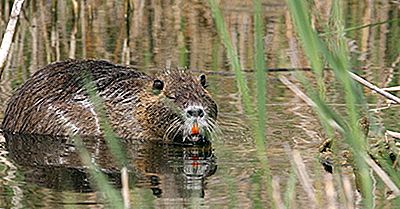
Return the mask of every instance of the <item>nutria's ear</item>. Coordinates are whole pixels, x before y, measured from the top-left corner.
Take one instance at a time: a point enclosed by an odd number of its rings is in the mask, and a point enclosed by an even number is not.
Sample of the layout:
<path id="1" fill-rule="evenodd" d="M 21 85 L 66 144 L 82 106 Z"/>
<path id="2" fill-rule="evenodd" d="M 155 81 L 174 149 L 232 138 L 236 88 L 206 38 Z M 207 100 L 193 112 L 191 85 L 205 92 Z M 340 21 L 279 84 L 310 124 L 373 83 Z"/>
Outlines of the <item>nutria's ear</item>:
<path id="1" fill-rule="evenodd" d="M 158 79 L 157 79 L 153 81 L 153 85 L 152 87 L 153 93 L 158 94 L 159 94 L 164 87 L 164 82 Z"/>
<path id="2" fill-rule="evenodd" d="M 208 86 L 206 82 L 206 76 L 203 74 L 202 73 L 199 77 L 200 82 L 203 87 L 206 88 Z"/>

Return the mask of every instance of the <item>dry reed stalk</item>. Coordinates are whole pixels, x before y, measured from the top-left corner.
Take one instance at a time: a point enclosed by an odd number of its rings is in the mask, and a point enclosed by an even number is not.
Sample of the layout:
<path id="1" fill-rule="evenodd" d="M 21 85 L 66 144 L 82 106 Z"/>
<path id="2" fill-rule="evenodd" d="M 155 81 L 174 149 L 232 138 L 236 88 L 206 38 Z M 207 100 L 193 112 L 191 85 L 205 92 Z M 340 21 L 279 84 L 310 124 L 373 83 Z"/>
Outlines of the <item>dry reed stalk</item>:
<path id="1" fill-rule="evenodd" d="M 73 21 L 72 32 L 71 30 L 70 41 L 68 57 L 72 59 L 75 58 L 76 54 L 76 35 L 78 30 L 77 25 L 77 18 L 74 18 Z"/>
<path id="2" fill-rule="evenodd" d="M 18 22 L 18 18 L 21 11 L 24 0 L 15 0 L 12 9 L 9 21 L 7 25 L 6 30 L 4 34 L 0 48 L 0 79 L 3 72 L 4 68 L 10 49 L 14 35 L 17 22 Z"/>
<path id="3" fill-rule="evenodd" d="M 363 31 L 362 29 L 360 42 L 360 50 L 362 54 L 363 58 L 363 61 L 368 61 L 367 56 L 369 52 L 369 48 L 368 43 L 370 39 L 370 34 L 371 36 L 369 29 L 364 29 Z M 371 23 L 371 15 L 373 12 L 373 5 L 372 1 L 366 1 L 366 3 L 364 11 L 365 12 L 362 18 L 361 19 L 362 25 L 372 24 Z"/>
<path id="4" fill-rule="evenodd" d="M 328 209 L 336 209 L 337 207 L 337 201 L 336 203 L 337 196 L 334 185 L 333 181 L 333 177 L 332 174 L 328 173 L 325 173 L 324 177 L 325 187 L 325 192 L 327 200 L 327 204 L 326 207 Z"/>
<path id="5" fill-rule="evenodd" d="M 345 205 L 347 209 L 354 209 L 354 196 L 350 180 L 349 179 L 347 176 L 342 176 L 341 178 L 342 180 L 343 188 L 345 196 Z"/>
<path id="6" fill-rule="evenodd" d="M 8 101 L 9 98 L 11 98 L 13 90 L 12 87 L 12 79 L 10 79 L 12 72 L 8 71 L 5 71 L 4 76 L 5 79 L 0 80 L 0 84 L 1 90 L 4 94 L 3 95 L 5 99 L 6 97 Z M 3 69 L 10 69 L 12 64 L 12 60 L 14 59 L 14 53 L 10 53 L 6 62 L 5 68 Z M 15 51 L 15 45 L 12 45 L 10 51 Z M 1 133 L 1 128 L 0 131 Z"/>
<path id="7" fill-rule="evenodd" d="M 125 65 L 129 65 L 130 63 L 130 51 L 129 42 L 129 38 L 124 38 L 122 52 L 121 51 L 122 63 L 124 63 Z"/>
<path id="8" fill-rule="evenodd" d="M 65 58 L 68 54 L 69 45 L 68 34 L 67 30 L 70 29 L 69 24 L 70 17 L 72 17 L 72 11 L 71 13 L 68 6 L 70 1 L 58 1 L 58 5 L 56 9 L 57 9 L 58 12 L 57 17 L 58 15 L 57 21 L 59 38 L 61 59 Z"/>
<path id="9" fill-rule="evenodd" d="M 131 19 L 132 23 L 130 25 L 130 29 L 131 33 L 129 37 L 132 49 L 132 55 L 136 55 L 139 54 L 136 49 L 140 48 L 140 46 L 137 41 L 140 33 L 141 33 L 142 29 L 145 7 L 145 1 L 143 0 L 139 0 L 131 2 L 132 4 L 133 11 L 131 12 L 133 13 Z"/>
<path id="10" fill-rule="evenodd" d="M 3 12 L 4 16 L 4 20 L 5 20 L 9 19 L 10 9 L 9 1 L 3 1 L 5 2 L 4 9 L 4 14 Z"/>
<path id="11" fill-rule="evenodd" d="M 29 27 L 29 29 L 31 36 L 31 61 L 30 59 L 29 69 L 31 73 L 35 71 L 33 70 L 36 70 L 38 65 L 38 52 L 37 54 L 38 48 L 38 34 L 37 23 L 37 19 L 36 15 L 32 15 L 31 23 L 32 27 Z M 32 11 L 31 11 L 32 13 L 34 12 Z"/>
<path id="12" fill-rule="evenodd" d="M 130 208 L 129 188 L 129 183 L 128 172 L 126 167 L 123 167 L 121 170 L 121 177 L 122 187 L 121 191 L 124 204 L 124 208 L 126 209 Z"/>
<path id="13" fill-rule="evenodd" d="M 316 197 L 315 190 L 313 187 L 311 179 L 308 174 L 306 170 L 306 167 L 300 154 L 298 150 L 293 150 L 288 146 L 290 145 L 285 144 L 284 147 L 285 150 L 291 160 L 290 161 L 292 165 L 293 168 L 295 168 L 295 172 L 299 180 L 311 203 L 310 205 L 312 205 L 311 208 L 319 208 L 316 206 L 321 206 L 318 202 Z"/>
<path id="14" fill-rule="evenodd" d="M 44 43 L 45 49 L 46 59 L 46 63 L 50 63 L 52 60 L 52 54 L 51 45 L 48 35 L 48 31 L 46 21 L 47 16 L 46 13 L 46 8 L 43 4 L 43 1 L 38 1 L 37 3 L 39 4 L 40 16 L 39 14 L 40 21 L 39 26 L 42 26 L 40 27 L 42 38 L 42 43 Z"/>
<path id="15" fill-rule="evenodd" d="M 52 0 L 51 11 L 51 27 L 50 40 L 51 46 L 55 51 L 55 58 L 56 60 L 60 60 L 60 55 L 61 57 L 60 50 L 60 38 L 59 31 L 57 27 L 58 17 L 58 9 L 57 11 L 58 5 L 58 0 Z"/>
<path id="16" fill-rule="evenodd" d="M 78 14 L 79 10 L 78 12 L 79 6 L 79 5 L 77 1 L 78 0 L 72 0 L 72 9 L 74 10 L 72 10 L 74 18 L 76 19 L 78 18 Z"/>
<path id="17" fill-rule="evenodd" d="M 279 76 L 279 80 L 289 88 L 292 92 L 296 94 L 296 96 L 300 97 L 305 103 L 311 107 L 316 107 L 316 104 L 304 93 L 295 85 L 291 82 L 285 77 L 283 76 Z"/>
<path id="18" fill-rule="evenodd" d="M 72 11 L 74 19 L 73 17 L 72 21 L 72 30 L 70 35 L 70 39 L 69 48 L 68 57 L 72 59 L 75 58 L 76 52 L 76 35 L 78 31 L 77 21 L 79 16 L 79 5 L 77 1 L 78 0 L 72 0 Z"/>
<path id="19" fill-rule="evenodd" d="M 26 31 L 27 27 L 26 23 L 28 22 L 22 20 L 21 22 L 20 20 L 20 26 L 21 26 L 18 32 L 19 39 L 20 40 L 15 42 L 16 48 L 16 58 L 15 56 L 14 62 L 15 62 L 13 66 L 17 66 L 21 69 L 24 69 L 24 71 L 20 74 L 22 75 L 22 79 L 26 80 L 29 76 L 29 74 L 27 74 L 25 70 L 26 68 L 24 60 L 25 59 L 24 54 L 24 48 L 26 37 Z"/>
<path id="20" fill-rule="evenodd" d="M 80 15 L 81 31 L 81 35 L 82 53 L 82 58 L 86 58 L 87 56 L 86 39 L 86 21 L 85 17 L 86 17 L 85 13 L 86 5 L 86 0 L 81 0 L 80 3 Z"/>
<path id="21" fill-rule="evenodd" d="M 130 63 L 130 40 L 129 38 L 130 34 L 131 22 L 131 18 L 132 6 L 130 0 L 126 0 L 125 3 L 125 26 L 126 36 L 123 41 L 122 57 L 122 63 L 129 65 Z"/>
<path id="22" fill-rule="evenodd" d="M 383 89 L 380 88 L 374 85 L 366 80 L 355 74 L 351 72 L 349 72 L 351 78 L 370 89 L 398 104 L 400 104 L 400 98 L 389 93 Z M 298 96 L 306 103 L 310 106 L 315 108 L 315 103 L 304 93 L 295 85 L 289 81 L 286 77 L 282 76 L 278 77 L 283 84 L 284 84 Z M 332 125 L 337 126 L 337 123 Z M 339 127 L 334 127 L 337 128 Z"/>
<path id="23" fill-rule="evenodd" d="M 273 176 L 272 183 L 273 195 L 273 199 L 275 202 L 276 209 L 284 209 L 285 207 L 281 197 L 281 191 L 279 183 L 279 177 L 275 176 Z"/>

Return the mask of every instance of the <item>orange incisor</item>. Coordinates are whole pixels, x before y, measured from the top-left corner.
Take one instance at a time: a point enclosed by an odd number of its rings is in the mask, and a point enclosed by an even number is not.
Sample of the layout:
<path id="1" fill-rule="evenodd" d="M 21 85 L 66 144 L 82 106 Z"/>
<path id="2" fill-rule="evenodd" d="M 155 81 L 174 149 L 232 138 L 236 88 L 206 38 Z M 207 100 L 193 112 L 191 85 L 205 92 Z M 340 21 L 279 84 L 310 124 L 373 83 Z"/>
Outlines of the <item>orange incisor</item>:
<path id="1" fill-rule="evenodd" d="M 193 135 L 197 135 L 200 134 L 200 130 L 198 124 L 197 123 L 193 123 L 191 130 L 191 134 Z"/>

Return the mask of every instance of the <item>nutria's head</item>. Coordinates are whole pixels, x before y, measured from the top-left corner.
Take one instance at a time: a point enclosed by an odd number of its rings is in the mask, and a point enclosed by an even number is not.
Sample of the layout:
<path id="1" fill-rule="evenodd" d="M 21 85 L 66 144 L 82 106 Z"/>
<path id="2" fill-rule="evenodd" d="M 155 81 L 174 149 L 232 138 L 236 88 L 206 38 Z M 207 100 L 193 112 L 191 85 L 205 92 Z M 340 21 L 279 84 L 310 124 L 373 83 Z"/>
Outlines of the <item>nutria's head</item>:
<path id="1" fill-rule="evenodd" d="M 141 122 L 145 128 L 151 130 L 156 135 L 165 139 L 171 139 L 179 143 L 190 143 L 194 144 L 208 142 L 210 136 L 216 129 L 216 120 L 218 111 L 217 106 L 206 89 L 207 83 L 205 75 L 195 76 L 188 71 L 180 70 L 165 70 L 164 72 L 147 82 L 145 91 L 141 97 L 139 104 L 144 104 L 141 112 L 145 115 L 135 117 L 144 119 Z"/>

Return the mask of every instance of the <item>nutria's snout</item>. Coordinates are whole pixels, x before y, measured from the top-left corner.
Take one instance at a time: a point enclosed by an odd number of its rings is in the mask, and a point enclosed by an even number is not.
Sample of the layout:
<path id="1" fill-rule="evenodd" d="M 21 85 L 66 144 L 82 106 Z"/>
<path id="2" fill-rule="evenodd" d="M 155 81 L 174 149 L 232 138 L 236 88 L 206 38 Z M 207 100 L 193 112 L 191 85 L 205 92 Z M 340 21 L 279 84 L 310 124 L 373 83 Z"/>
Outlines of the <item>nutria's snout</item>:
<path id="1" fill-rule="evenodd" d="M 183 134 L 183 142 L 190 142 L 196 144 L 208 143 L 210 139 L 209 138 L 211 133 L 214 132 L 215 127 L 215 123 L 213 119 L 209 117 L 203 106 L 199 105 L 191 105 L 184 109 L 184 113 L 183 117 L 184 123 L 182 128 Z"/>
<path id="2" fill-rule="evenodd" d="M 199 106 L 192 106 L 188 107 L 185 111 L 186 112 L 188 117 L 192 117 L 196 118 L 196 117 L 200 118 L 204 117 L 205 113 L 204 112 L 203 107 Z"/>

